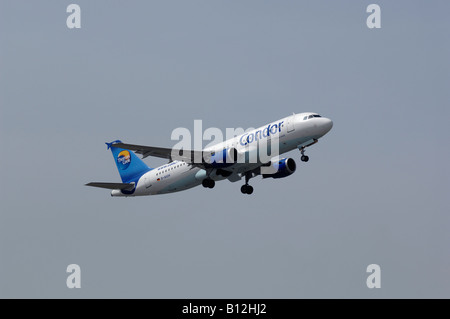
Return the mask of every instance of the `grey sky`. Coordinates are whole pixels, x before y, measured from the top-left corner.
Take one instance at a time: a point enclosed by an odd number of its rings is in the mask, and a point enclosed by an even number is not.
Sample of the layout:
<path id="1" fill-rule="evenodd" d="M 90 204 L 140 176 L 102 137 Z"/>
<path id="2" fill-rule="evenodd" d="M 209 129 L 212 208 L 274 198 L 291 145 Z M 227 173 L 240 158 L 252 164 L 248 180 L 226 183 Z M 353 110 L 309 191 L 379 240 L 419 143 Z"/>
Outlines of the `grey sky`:
<path id="1" fill-rule="evenodd" d="M 367 1 L 73 1 L 81 6 L 82 29 L 70 31 L 66 26 L 66 8 L 72 1 L 0 1 L 0 145 L 2 150 L 0 236 L 0 298 L 18 297 L 273 298 L 334 297 L 353 298 L 450 297 L 450 233 L 449 180 L 450 22 L 448 1 L 376 1 L 382 9 L 382 29 L 370 31 L 365 24 Z M 175 143 L 169 139 L 174 127 L 192 128 L 195 119 L 202 119 L 204 127 L 254 127 L 301 111 L 314 111 L 334 120 L 334 129 L 307 152 L 311 161 L 302 164 L 299 151 L 287 154 L 298 162 L 297 173 L 283 180 L 251 180 L 256 192 L 250 196 L 240 194 L 241 183 L 219 182 L 213 190 L 198 187 L 181 193 L 140 198 L 111 198 L 108 191 L 83 187 L 87 181 L 120 181 L 111 155 L 103 143 L 118 139 L 125 142 L 168 147 Z M 73 262 L 82 266 L 82 289 L 67 289 L 65 267 Z M 366 266 L 373 263 L 381 265 L 382 289 L 366 288 Z M 152 167 L 162 164 L 162 160 L 149 158 L 145 161 Z"/>

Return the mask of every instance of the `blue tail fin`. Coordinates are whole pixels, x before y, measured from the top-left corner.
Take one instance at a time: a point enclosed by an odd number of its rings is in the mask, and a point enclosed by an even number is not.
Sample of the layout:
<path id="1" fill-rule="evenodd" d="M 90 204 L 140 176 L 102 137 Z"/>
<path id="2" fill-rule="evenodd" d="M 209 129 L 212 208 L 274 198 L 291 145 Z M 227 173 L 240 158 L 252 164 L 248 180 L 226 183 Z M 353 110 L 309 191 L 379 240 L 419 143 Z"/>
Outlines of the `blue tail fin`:
<path id="1" fill-rule="evenodd" d="M 105 143 L 112 152 L 115 162 L 123 183 L 137 182 L 142 175 L 151 170 L 133 151 L 126 150 L 121 148 L 114 147 L 114 143 L 121 143 L 120 139 L 109 143 Z"/>

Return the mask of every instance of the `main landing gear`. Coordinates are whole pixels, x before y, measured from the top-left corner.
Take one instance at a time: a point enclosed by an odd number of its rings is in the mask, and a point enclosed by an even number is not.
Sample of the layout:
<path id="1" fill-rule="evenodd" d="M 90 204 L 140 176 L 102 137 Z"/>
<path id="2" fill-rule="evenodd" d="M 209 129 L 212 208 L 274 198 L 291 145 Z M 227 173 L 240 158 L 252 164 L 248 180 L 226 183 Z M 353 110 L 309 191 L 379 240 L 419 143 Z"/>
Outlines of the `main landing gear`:
<path id="1" fill-rule="evenodd" d="M 214 188 L 215 184 L 215 181 L 209 178 L 205 178 L 202 182 L 203 187 L 208 188 L 212 188 L 210 189 Z"/>
<path id="2" fill-rule="evenodd" d="M 241 187 L 241 191 L 243 194 L 247 194 L 249 195 L 253 193 L 253 187 L 248 184 L 249 179 L 252 177 L 252 173 L 251 172 L 247 172 L 245 175 L 245 184 Z"/>
<path id="3" fill-rule="evenodd" d="M 247 184 L 243 185 L 241 188 L 241 192 L 244 194 L 249 194 L 249 195 L 253 193 L 253 187 Z"/>

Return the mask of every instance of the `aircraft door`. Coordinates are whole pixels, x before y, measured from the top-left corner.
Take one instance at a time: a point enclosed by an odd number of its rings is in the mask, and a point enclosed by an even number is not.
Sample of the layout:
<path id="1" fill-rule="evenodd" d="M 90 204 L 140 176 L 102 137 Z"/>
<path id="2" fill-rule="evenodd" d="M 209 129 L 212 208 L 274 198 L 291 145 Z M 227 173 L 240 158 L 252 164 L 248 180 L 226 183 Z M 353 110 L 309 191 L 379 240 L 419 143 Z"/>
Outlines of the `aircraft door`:
<path id="1" fill-rule="evenodd" d="M 151 179 L 149 176 L 146 176 L 144 179 L 146 189 L 147 188 L 148 188 L 152 186 Z"/>
<path id="2" fill-rule="evenodd" d="M 289 133 L 295 130 L 295 114 L 293 115 L 288 117 L 287 120 L 287 132 Z"/>

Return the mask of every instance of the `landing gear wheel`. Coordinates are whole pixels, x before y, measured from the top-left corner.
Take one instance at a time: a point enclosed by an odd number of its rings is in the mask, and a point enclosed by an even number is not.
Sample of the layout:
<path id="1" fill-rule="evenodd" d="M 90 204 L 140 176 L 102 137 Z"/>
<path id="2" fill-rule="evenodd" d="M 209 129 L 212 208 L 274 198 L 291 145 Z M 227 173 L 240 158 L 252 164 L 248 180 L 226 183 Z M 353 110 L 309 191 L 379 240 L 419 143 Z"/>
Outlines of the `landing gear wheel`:
<path id="1" fill-rule="evenodd" d="M 302 156 L 301 157 L 301 161 L 306 162 L 310 161 L 309 160 L 309 157 L 303 153 L 305 153 L 305 147 L 301 147 L 300 150 Z"/>
<path id="2" fill-rule="evenodd" d="M 249 195 L 253 193 L 253 187 L 249 185 L 243 185 L 241 188 L 241 192 L 244 194 L 249 194 Z"/>
<path id="3" fill-rule="evenodd" d="M 249 180 L 253 177 L 252 171 L 251 173 L 250 171 L 245 173 L 245 183 L 241 188 L 241 192 L 244 194 L 249 194 L 249 195 L 253 193 L 253 187 L 248 184 Z"/>
<path id="4" fill-rule="evenodd" d="M 202 186 L 206 188 L 214 188 L 215 184 L 215 181 L 211 179 L 210 179 L 207 178 L 202 181 Z"/>

